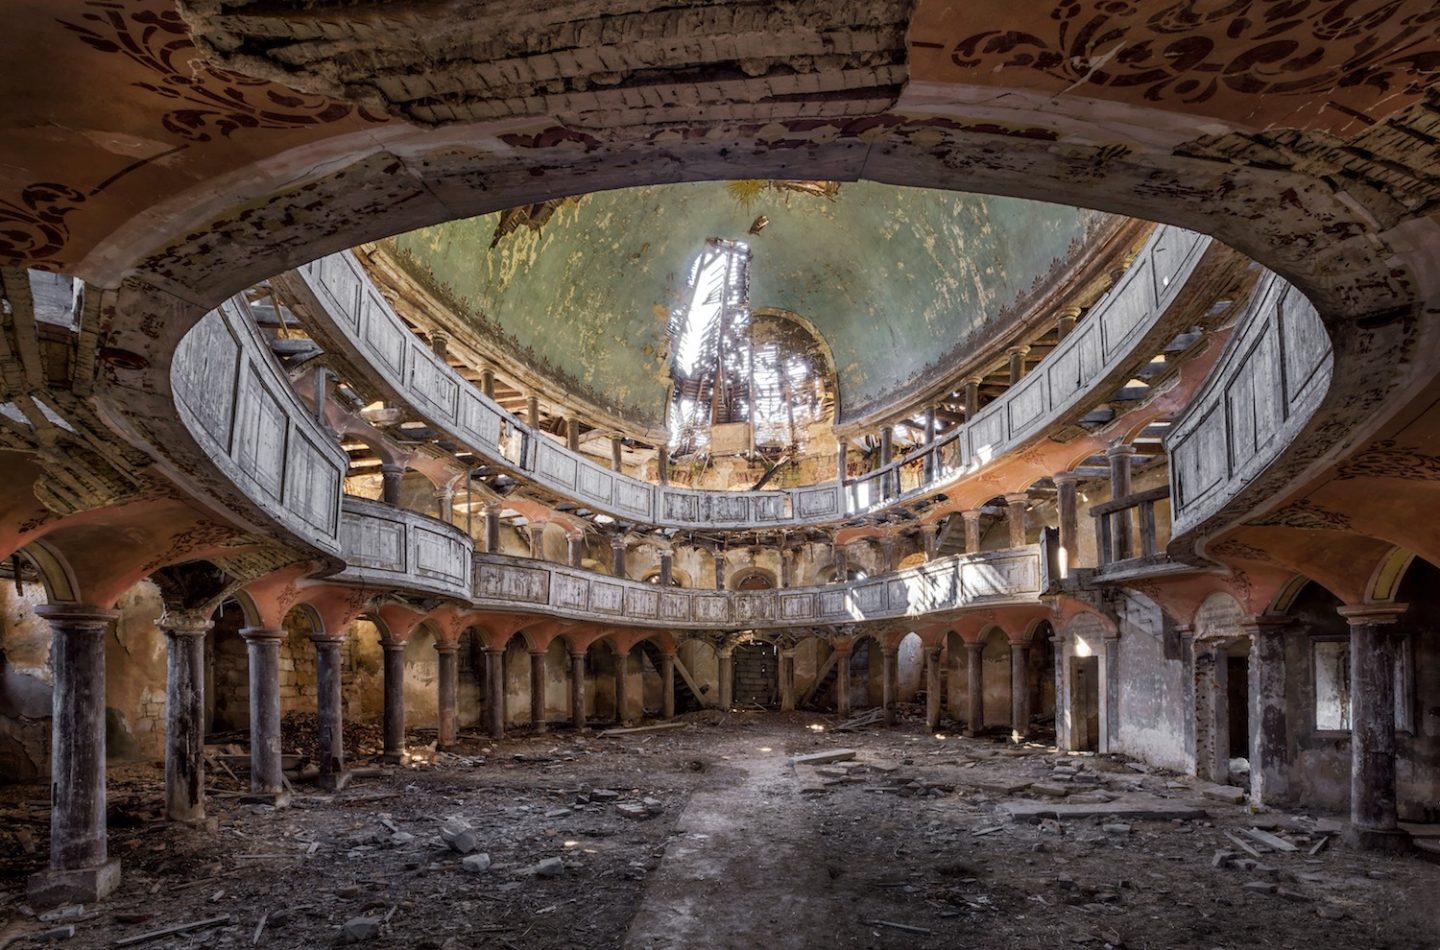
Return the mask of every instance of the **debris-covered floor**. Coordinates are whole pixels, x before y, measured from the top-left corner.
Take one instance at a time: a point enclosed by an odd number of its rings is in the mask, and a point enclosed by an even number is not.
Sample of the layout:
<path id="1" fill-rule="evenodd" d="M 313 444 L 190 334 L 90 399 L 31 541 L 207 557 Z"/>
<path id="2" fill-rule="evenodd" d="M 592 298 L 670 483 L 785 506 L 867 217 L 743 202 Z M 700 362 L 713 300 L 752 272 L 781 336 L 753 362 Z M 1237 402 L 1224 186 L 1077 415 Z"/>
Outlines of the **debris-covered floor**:
<path id="1" fill-rule="evenodd" d="M 1340 843 L 1333 822 L 1271 811 L 1257 815 L 1185 780 L 1108 757 L 1057 754 L 1043 746 L 927 735 L 914 724 L 836 735 L 825 716 L 700 713 L 667 730 L 580 738 L 566 732 L 499 742 L 468 738 L 458 755 L 362 774 L 336 794 L 299 783 L 287 808 L 245 803 L 238 782 L 216 768 L 206 827 L 178 828 L 157 820 L 161 769 L 131 766 L 111 771 L 111 845 L 124 862 L 123 888 L 101 907 L 63 908 L 38 918 L 24 905 L 23 876 L 44 863 L 47 811 L 43 785 L 0 789 L 4 847 L 0 947 L 36 945 L 39 933 L 71 947 L 298 947 L 351 942 L 410 947 L 1058 947 L 1434 947 L 1440 944 L 1440 866 L 1418 859 L 1357 852 Z M 849 749 L 854 758 L 797 767 L 793 756 Z M 1055 820 L 1038 813 L 1057 805 L 1109 813 Z"/>

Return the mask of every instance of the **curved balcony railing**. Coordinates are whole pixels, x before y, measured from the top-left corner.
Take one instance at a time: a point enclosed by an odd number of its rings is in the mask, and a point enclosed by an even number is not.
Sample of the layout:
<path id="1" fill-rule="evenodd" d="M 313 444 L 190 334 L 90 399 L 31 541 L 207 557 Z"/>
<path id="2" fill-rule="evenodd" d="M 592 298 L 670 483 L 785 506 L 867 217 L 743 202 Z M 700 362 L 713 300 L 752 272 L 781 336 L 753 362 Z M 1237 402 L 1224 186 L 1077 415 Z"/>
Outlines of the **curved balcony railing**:
<path id="1" fill-rule="evenodd" d="M 243 298 L 232 298 L 204 317 L 178 344 L 171 369 L 171 384 L 179 417 L 191 435 L 234 487 L 280 525 L 317 548 L 335 555 L 340 551 L 340 502 L 349 459 L 332 434 L 321 427 L 298 397 L 261 336 Z M 222 496 L 228 487 L 212 483 L 203 487 Z"/>
<path id="2" fill-rule="evenodd" d="M 1191 400 L 1164 441 L 1171 463 L 1172 539 L 1190 531 L 1220 511 L 1233 497 L 1279 456 L 1315 412 L 1329 387 L 1333 365 L 1331 342 L 1314 307 L 1294 286 L 1268 272 L 1262 279 L 1219 360 L 1196 396 Z"/>
<path id="3" fill-rule="evenodd" d="M 463 531 L 446 522 L 397 507 L 352 496 L 344 496 L 340 531 L 342 556 L 346 562 L 346 569 L 333 578 L 338 581 L 417 592 L 428 592 L 468 602 L 471 595 L 471 560 L 474 548 L 473 540 Z"/>
<path id="4" fill-rule="evenodd" d="M 1209 238 L 1170 225 L 1157 227 L 1124 277 L 1037 369 L 954 433 L 854 481 L 775 491 L 708 491 L 657 485 L 606 468 L 536 432 L 475 388 L 413 334 L 383 298 L 352 253 L 341 253 L 316 260 L 282 279 L 309 314 L 308 330 L 328 349 L 339 354 L 390 398 L 409 406 L 424 422 L 476 455 L 586 508 L 656 527 L 759 530 L 831 523 L 946 487 L 1028 441 L 1041 437 L 1050 424 L 1073 412 L 1121 372 L 1150 339 L 1210 244 Z M 924 473 L 904 485 L 907 470 Z"/>

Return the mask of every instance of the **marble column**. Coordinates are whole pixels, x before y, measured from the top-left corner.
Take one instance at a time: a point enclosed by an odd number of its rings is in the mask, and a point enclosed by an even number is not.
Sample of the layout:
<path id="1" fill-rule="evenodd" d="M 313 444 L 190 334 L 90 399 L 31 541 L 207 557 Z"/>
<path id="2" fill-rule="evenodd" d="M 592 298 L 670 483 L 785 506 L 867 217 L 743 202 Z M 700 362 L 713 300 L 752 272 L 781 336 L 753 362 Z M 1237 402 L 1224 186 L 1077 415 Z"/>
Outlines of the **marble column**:
<path id="1" fill-rule="evenodd" d="M 1118 500 L 1130 496 L 1132 489 L 1131 472 L 1135 446 L 1118 442 L 1107 449 L 1106 454 L 1110 464 L 1111 500 Z M 1112 528 L 1112 541 L 1115 560 L 1125 560 L 1135 556 L 1130 511 L 1121 511 L 1110 515 Z"/>
<path id="2" fill-rule="evenodd" d="M 285 635 L 283 629 L 248 627 L 239 631 L 248 648 L 249 678 L 251 780 L 252 793 L 278 795 L 283 792 L 281 753 L 279 676 L 279 647 Z"/>
<path id="3" fill-rule="evenodd" d="M 454 748 L 458 742 L 458 644 L 453 642 L 437 641 L 434 646 L 437 654 L 437 750 L 442 751 Z"/>
<path id="4" fill-rule="evenodd" d="M 985 729 L 983 686 L 983 644 L 979 642 L 966 644 L 967 671 L 967 696 L 968 710 L 965 734 L 972 737 L 981 733 Z"/>
<path id="5" fill-rule="evenodd" d="M 896 723 L 898 648 L 883 647 L 882 652 L 882 703 L 884 723 L 888 726 Z"/>
<path id="6" fill-rule="evenodd" d="M 167 675 L 165 768 L 166 818 L 179 822 L 194 822 L 205 818 L 204 775 L 203 765 L 205 686 L 204 651 L 206 633 L 213 625 L 208 612 L 192 611 L 166 611 L 155 624 L 164 632 L 167 643 Z"/>
<path id="7" fill-rule="evenodd" d="M 317 735 L 320 760 L 318 764 L 322 783 L 333 784 L 344 771 L 342 673 L 341 651 L 345 641 L 343 635 L 336 636 L 319 633 L 312 635 L 311 639 L 316 651 L 316 689 Z"/>
<path id="8" fill-rule="evenodd" d="M 1062 473 L 1052 477 L 1057 489 L 1058 521 L 1062 576 L 1067 576 L 1079 566 L 1078 475 L 1071 473 Z"/>
<path id="9" fill-rule="evenodd" d="M 981 539 L 980 521 L 982 512 L 978 509 L 961 511 L 961 515 L 964 523 L 965 553 L 970 554 L 978 553 L 980 549 Z"/>
<path id="10" fill-rule="evenodd" d="M 782 712 L 794 711 L 796 704 L 794 681 L 794 650 L 780 650 L 779 655 L 779 666 L 780 708 Z"/>
<path id="11" fill-rule="evenodd" d="M 386 504 L 396 507 L 400 506 L 400 489 L 405 470 L 405 466 L 386 463 L 381 465 L 382 479 L 382 501 Z"/>
<path id="12" fill-rule="evenodd" d="M 381 639 L 383 651 L 383 761 L 396 765 L 403 760 L 405 741 L 404 676 L 404 655 L 406 640 Z"/>
<path id="13" fill-rule="evenodd" d="M 1241 627 L 1249 633 L 1251 642 L 1248 663 L 1248 703 L 1251 803 L 1272 805 L 1286 800 L 1288 794 L 1289 764 L 1289 742 L 1287 716 L 1285 634 L 1290 618 L 1261 616 L 1245 622 Z"/>
<path id="14" fill-rule="evenodd" d="M 585 652 L 571 652 L 571 671 L 570 692 L 571 714 L 572 724 L 576 731 L 582 733 L 586 730 L 585 691 Z"/>
<path id="15" fill-rule="evenodd" d="M 661 653 L 660 672 L 662 683 L 662 717 L 668 720 L 674 718 L 676 705 L 675 696 L 675 653 Z"/>
<path id="16" fill-rule="evenodd" d="M 926 664 L 926 717 L 927 727 L 932 733 L 938 729 L 941 715 L 942 688 L 941 681 L 941 662 L 942 648 L 938 646 L 926 648 L 925 654 Z"/>
<path id="17" fill-rule="evenodd" d="M 729 711 L 733 705 L 733 649 L 722 648 L 718 653 L 719 704 L 720 710 Z"/>
<path id="18" fill-rule="evenodd" d="M 108 857 L 106 833 L 105 631 L 119 613 L 83 604 L 45 605 L 35 611 L 49 622 L 52 630 L 52 703 L 50 852 L 48 869 L 31 876 L 27 885 L 31 902 L 46 907 L 62 903 L 93 903 L 112 892 L 120 881 L 120 861 Z"/>
<path id="19" fill-rule="evenodd" d="M 1027 737 L 1029 730 L 1028 675 L 1028 645 L 1012 642 L 1010 646 L 1012 742 L 1021 742 Z"/>
<path id="20" fill-rule="evenodd" d="M 530 709 L 532 726 L 537 733 L 547 732 L 545 693 L 546 681 L 546 653 L 540 649 L 529 652 L 530 662 Z"/>
<path id="21" fill-rule="evenodd" d="M 614 655 L 614 676 L 615 716 L 617 724 L 623 725 L 627 720 L 627 715 L 629 708 L 629 651 L 621 652 L 617 649 Z"/>
<path id="22" fill-rule="evenodd" d="M 1026 511 L 1029 500 L 1027 493 L 1015 493 L 1004 495 L 1007 507 L 1007 521 L 1009 533 L 1009 544 L 1011 548 L 1021 547 L 1026 544 Z"/>
<path id="23" fill-rule="evenodd" d="M 488 648 L 484 650 L 486 683 L 486 709 L 488 730 L 493 739 L 503 739 L 505 732 L 505 705 L 504 650 Z"/>
<path id="24" fill-rule="evenodd" d="M 1401 850 L 1409 847 L 1408 834 L 1398 827 L 1396 776 L 1395 697 L 1395 650 L 1393 627 L 1408 606 L 1399 604 L 1366 604 L 1338 608 L 1350 625 L 1351 821 L 1347 839 L 1366 849 Z"/>

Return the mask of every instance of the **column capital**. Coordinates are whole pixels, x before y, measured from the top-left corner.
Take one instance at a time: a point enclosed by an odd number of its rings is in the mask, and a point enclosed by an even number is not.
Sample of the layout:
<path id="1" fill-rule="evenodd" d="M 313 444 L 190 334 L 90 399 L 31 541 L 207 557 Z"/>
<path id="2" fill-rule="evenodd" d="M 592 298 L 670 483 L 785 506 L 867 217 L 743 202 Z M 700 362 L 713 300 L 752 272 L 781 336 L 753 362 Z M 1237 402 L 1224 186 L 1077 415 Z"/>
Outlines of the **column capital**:
<path id="1" fill-rule="evenodd" d="M 1133 456 L 1136 452 L 1136 448 L 1133 444 L 1127 443 L 1115 443 L 1106 449 L 1105 454 L 1107 458 L 1113 458 L 1125 456 Z"/>
<path id="2" fill-rule="evenodd" d="M 943 652 L 944 648 L 944 644 L 934 644 L 925 646 L 925 653 L 932 657 L 939 657 Z"/>
<path id="3" fill-rule="evenodd" d="M 668 660 L 673 662 L 677 658 L 677 653 L 673 651 L 661 651 L 660 655 L 662 660 Z"/>
<path id="4" fill-rule="evenodd" d="M 917 530 L 922 536 L 927 535 L 937 535 L 940 529 L 940 525 L 936 523 L 930 523 L 918 526 Z"/>
<path id="5" fill-rule="evenodd" d="M 983 513 L 980 509 L 968 509 L 960 512 L 963 519 L 967 521 L 974 521 L 978 522 Z"/>
<path id="6" fill-rule="evenodd" d="M 1409 604 L 1388 603 L 1378 604 L 1341 605 L 1336 611 L 1346 619 L 1351 627 L 1374 625 L 1378 626 L 1396 623 L 1408 608 Z"/>
<path id="7" fill-rule="evenodd" d="M 1265 632 L 1276 632 L 1296 622 L 1293 617 L 1282 614 L 1260 614 L 1248 617 L 1240 622 L 1239 627 L 1253 636 Z"/>
<path id="8" fill-rule="evenodd" d="M 577 651 L 571 650 L 569 654 L 572 661 L 578 661 L 583 662 L 587 655 L 588 651 Z"/>
<path id="9" fill-rule="evenodd" d="M 500 502 L 495 500 L 491 500 L 484 503 L 484 509 L 487 514 L 499 514 L 503 508 L 503 504 Z"/>
<path id="10" fill-rule="evenodd" d="M 626 539 L 622 537 L 613 537 L 609 539 L 609 546 L 614 550 L 624 550 L 628 547 L 628 543 Z"/>
<path id="11" fill-rule="evenodd" d="M 341 646 L 345 641 L 345 636 L 321 632 L 319 633 L 312 633 L 309 639 L 315 644 L 317 648 L 324 646 Z"/>
<path id="12" fill-rule="evenodd" d="M 507 651 L 502 647 L 499 648 L 490 646 L 484 646 L 482 652 L 488 656 L 502 656 Z"/>
<path id="13" fill-rule="evenodd" d="M 213 627 L 213 621 L 210 617 L 210 611 L 192 610 L 167 610 L 155 621 L 155 626 L 168 634 L 179 636 L 202 636 Z"/>
<path id="14" fill-rule="evenodd" d="M 1028 492 L 1017 492 L 1015 493 L 1007 493 L 1002 496 L 1007 504 L 1011 506 L 1022 504 L 1028 504 L 1030 498 Z"/>
<path id="15" fill-rule="evenodd" d="M 1081 306 L 1070 305 L 1059 309 L 1058 316 L 1062 318 L 1078 319 L 1082 312 Z"/>
<path id="16" fill-rule="evenodd" d="M 406 646 L 408 641 L 404 638 L 396 638 L 386 637 L 379 640 L 380 644 L 385 651 L 394 651 L 403 650 Z"/>
<path id="17" fill-rule="evenodd" d="M 381 470 L 383 474 L 396 474 L 403 475 L 407 468 L 402 464 L 390 463 L 386 462 L 381 464 Z"/>
<path id="18" fill-rule="evenodd" d="M 1052 481 L 1056 484 L 1057 488 L 1065 484 L 1076 484 L 1083 479 L 1079 473 L 1073 472 L 1063 472 L 1052 475 Z"/>
<path id="19" fill-rule="evenodd" d="M 547 656 L 548 650 L 546 649 L 528 649 L 527 652 L 532 659 L 537 658 L 543 659 Z"/>
<path id="20" fill-rule="evenodd" d="M 1007 347 L 1006 354 L 1017 354 L 1024 355 L 1029 353 L 1031 348 L 1028 344 L 1017 344 Z"/>
<path id="21" fill-rule="evenodd" d="M 961 382 L 965 385 L 970 385 L 979 386 L 983 381 L 983 376 L 976 374 L 972 374 L 962 378 Z"/>
<path id="22" fill-rule="evenodd" d="M 286 635 L 284 629 L 265 627 L 243 627 L 238 634 L 248 643 L 258 643 L 268 641 L 282 641 Z"/>
<path id="23" fill-rule="evenodd" d="M 35 608 L 35 613 L 47 620 L 74 627 L 101 627 L 118 618 L 121 613 L 117 610 L 102 608 L 87 604 L 71 603 L 41 605 Z"/>
<path id="24" fill-rule="evenodd" d="M 437 654 L 448 655 L 457 653 L 459 647 L 458 642 L 436 640 L 433 646 Z"/>

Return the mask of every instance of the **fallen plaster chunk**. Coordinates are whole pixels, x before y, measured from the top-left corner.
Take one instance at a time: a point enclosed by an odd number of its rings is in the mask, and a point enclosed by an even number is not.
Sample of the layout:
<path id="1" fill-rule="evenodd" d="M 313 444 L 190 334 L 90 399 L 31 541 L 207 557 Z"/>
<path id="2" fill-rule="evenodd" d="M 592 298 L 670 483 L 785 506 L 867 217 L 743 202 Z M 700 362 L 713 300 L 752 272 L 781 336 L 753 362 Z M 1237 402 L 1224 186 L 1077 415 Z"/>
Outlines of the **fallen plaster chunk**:
<path id="1" fill-rule="evenodd" d="M 812 766 L 852 760 L 856 758 L 856 752 L 851 749 L 837 749 L 826 751 L 792 757 L 792 764 L 799 766 Z"/>
<path id="2" fill-rule="evenodd" d="M 1199 786 L 1199 790 L 1204 797 L 1214 800 L 1234 804 L 1242 804 L 1246 798 L 1245 790 L 1235 786 L 1206 784 Z"/>
<path id="3" fill-rule="evenodd" d="M 1122 801 L 1090 804 L 1019 801 L 1001 803 L 998 808 L 1000 814 L 1016 822 L 1037 823 L 1045 819 L 1072 820 L 1088 818 L 1143 820 L 1194 819 L 1207 817 L 1206 811 L 1193 805 L 1160 799 L 1133 797 Z"/>

